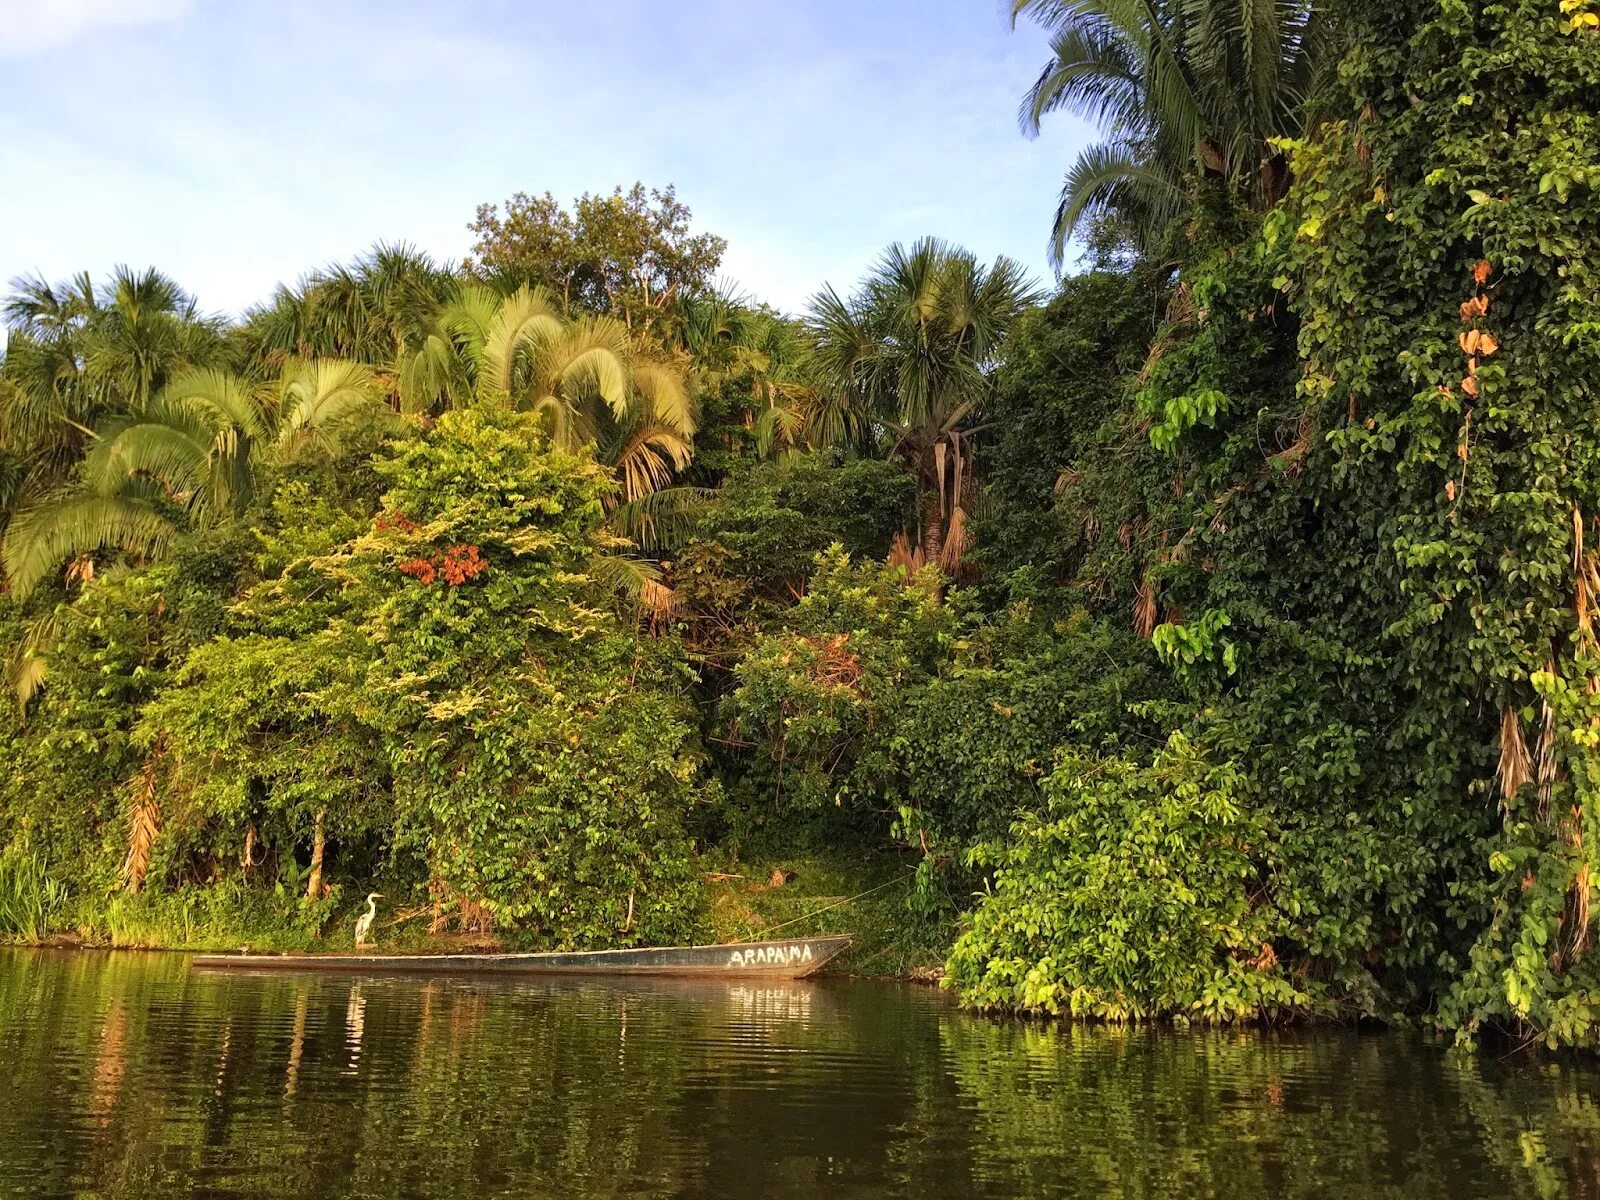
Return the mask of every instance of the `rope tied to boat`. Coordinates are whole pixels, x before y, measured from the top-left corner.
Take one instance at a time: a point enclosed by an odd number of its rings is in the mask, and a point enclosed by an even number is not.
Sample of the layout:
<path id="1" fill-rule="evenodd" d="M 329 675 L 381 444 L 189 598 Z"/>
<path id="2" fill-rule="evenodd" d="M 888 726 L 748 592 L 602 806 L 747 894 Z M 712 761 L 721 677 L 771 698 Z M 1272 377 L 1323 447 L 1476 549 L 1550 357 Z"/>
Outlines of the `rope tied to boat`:
<path id="1" fill-rule="evenodd" d="M 761 931 L 764 936 L 771 935 L 836 908 L 849 904 L 887 888 L 915 877 L 917 871 L 913 870 L 906 874 L 849 897 L 840 900 L 788 921 Z"/>

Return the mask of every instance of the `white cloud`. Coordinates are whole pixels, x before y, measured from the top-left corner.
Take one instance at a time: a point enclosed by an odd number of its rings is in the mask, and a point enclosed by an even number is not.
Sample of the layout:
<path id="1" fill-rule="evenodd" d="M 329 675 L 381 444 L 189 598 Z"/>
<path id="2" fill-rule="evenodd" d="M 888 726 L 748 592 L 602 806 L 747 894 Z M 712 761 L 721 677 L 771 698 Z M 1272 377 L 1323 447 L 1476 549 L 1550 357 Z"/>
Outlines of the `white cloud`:
<path id="1" fill-rule="evenodd" d="M 0 56 L 18 57 L 53 49 L 69 44 L 81 36 L 109 28 L 171 21 L 181 17 L 189 7 L 189 0 L 0 0 Z"/>

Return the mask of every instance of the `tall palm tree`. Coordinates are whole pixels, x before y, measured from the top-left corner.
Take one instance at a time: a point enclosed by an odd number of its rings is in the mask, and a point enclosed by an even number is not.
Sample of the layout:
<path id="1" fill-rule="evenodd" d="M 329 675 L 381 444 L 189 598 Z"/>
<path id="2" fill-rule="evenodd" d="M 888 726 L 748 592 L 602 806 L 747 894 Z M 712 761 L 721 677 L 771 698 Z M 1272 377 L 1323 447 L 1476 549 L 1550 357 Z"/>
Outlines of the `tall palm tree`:
<path id="1" fill-rule="evenodd" d="M 1036 136 L 1047 113 L 1065 109 L 1100 123 L 1105 140 L 1085 149 L 1067 172 L 1052 230 L 1051 262 L 1060 267 L 1067 242 L 1084 220 L 1112 213 L 1123 218 L 1139 242 L 1150 245 L 1191 201 L 1194 181 L 1219 183 L 1229 196 L 1246 203 L 1275 202 L 1289 183 L 1285 161 L 1269 146 L 1269 138 L 1298 134 L 1319 74 L 1332 59 L 1328 23 L 1313 0 L 1012 0 L 1013 21 L 1028 14 L 1050 31 L 1051 57 L 1020 106 L 1023 131 Z"/>
<path id="2" fill-rule="evenodd" d="M 696 421 L 682 375 L 675 366 L 637 351 L 625 325 L 610 317 L 585 317 L 569 322 L 544 292 L 524 286 L 506 296 L 479 285 L 466 285 L 396 366 L 402 407 L 412 412 L 472 403 L 499 403 L 541 415 L 556 444 L 571 450 L 594 442 L 598 458 L 617 469 L 625 503 L 665 486 L 690 460 Z"/>
<path id="3" fill-rule="evenodd" d="M 967 251 L 928 237 L 909 247 L 892 245 L 854 295 L 846 299 L 829 287 L 813 299 L 809 315 L 819 393 L 816 434 L 824 440 L 861 447 L 877 444 L 904 458 L 916 475 L 922 495 L 923 547 L 928 558 L 951 566 L 961 556 L 965 493 L 971 481 L 969 442 L 991 388 L 990 370 L 1002 343 L 1018 319 L 1039 298 L 1018 264 L 1002 256 L 986 268 Z"/>
<path id="4" fill-rule="evenodd" d="M 145 559 L 160 557 L 180 530 L 206 525 L 243 510 L 255 493 L 257 468 L 263 461 L 287 462 L 314 451 L 334 458 L 339 452 L 339 431 L 347 422 L 391 417 L 371 369 L 359 364 L 327 360 L 290 364 L 279 379 L 263 386 L 215 369 L 192 371 L 170 382 L 137 413 L 109 416 L 96 427 L 76 479 L 20 512 L 10 525 L 0 557 L 12 593 L 25 597 L 67 559 L 115 549 Z"/>

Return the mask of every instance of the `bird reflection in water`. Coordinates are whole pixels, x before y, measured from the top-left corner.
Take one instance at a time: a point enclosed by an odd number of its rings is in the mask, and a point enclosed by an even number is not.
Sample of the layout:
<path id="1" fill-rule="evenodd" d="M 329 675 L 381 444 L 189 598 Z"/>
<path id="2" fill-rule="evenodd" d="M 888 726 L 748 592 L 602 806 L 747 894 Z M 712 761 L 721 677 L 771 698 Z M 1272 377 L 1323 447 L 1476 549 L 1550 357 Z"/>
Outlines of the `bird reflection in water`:
<path id="1" fill-rule="evenodd" d="M 360 984 L 353 984 L 350 989 L 346 1011 L 346 1042 L 349 1054 L 344 1074 L 353 1076 L 359 1072 L 365 1026 L 366 998 L 362 995 Z"/>

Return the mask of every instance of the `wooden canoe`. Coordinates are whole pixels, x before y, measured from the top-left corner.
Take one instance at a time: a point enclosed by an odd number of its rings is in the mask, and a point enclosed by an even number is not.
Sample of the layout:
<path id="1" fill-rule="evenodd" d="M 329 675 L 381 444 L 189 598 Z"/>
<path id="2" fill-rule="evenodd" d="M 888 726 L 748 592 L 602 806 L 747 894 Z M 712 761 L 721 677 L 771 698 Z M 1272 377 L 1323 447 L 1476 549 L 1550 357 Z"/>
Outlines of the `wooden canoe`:
<path id="1" fill-rule="evenodd" d="M 650 948 L 575 952 L 399 955 L 367 954 L 200 954 L 191 959 L 191 967 L 204 969 L 309 970 L 363 973 L 456 973 L 606 975 L 620 974 L 684 977 L 724 977 L 799 978 L 812 974 L 851 944 L 848 934 L 812 938 L 705 946 Z"/>

